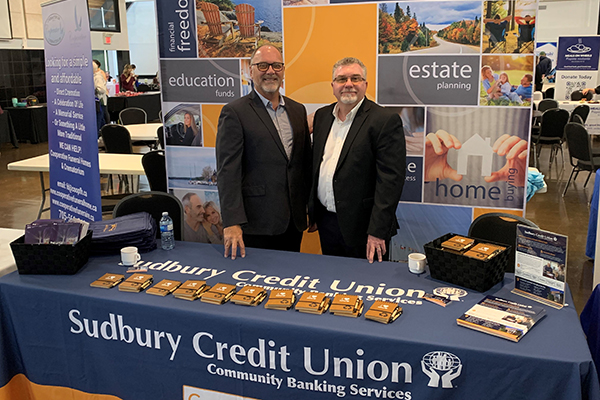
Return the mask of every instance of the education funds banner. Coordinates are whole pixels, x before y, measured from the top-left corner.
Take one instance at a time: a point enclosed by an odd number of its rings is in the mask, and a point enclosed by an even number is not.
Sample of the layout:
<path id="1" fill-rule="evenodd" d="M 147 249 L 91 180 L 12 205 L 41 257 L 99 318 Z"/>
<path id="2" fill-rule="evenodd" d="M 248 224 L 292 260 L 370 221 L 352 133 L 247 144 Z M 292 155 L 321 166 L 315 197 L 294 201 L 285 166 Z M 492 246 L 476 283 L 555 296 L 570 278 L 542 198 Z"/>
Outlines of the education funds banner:
<path id="1" fill-rule="evenodd" d="M 216 186 L 214 144 L 219 113 L 223 105 L 252 91 L 249 57 L 258 46 L 270 44 L 282 50 L 285 64 L 285 81 L 280 92 L 305 105 L 309 114 L 335 100 L 331 86 L 332 65 L 342 57 L 358 57 L 367 67 L 367 97 L 396 111 L 402 117 L 407 147 L 407 170 L 405 186 L 397 212 L 400 228 L 392 243 L 392 259 L 405 261 L 408 253 L 421 250 L 424 244 L 448 232 L 466 234 L 473 219 L 482 213 L 500 211 L 523 215 L 525 203 L 534 67 L 535 32 L 537 3 L 531 0 L 497 1 L 409 1 L 391 2 L 328 0 L 177 1 L 157 0 L 157 7 L 169 188 L 179 197 L 213 204 L 220 211 Z"/>
<path id="2" fill-rule="evenodd" d="M 91 44 L 87 4 L 85 0 L 63 0 L 44 4 L 42 8 L 42 16 L 44 24 L 44 41 L 48 115 L 50 174 L 50 186 L 51 216 L 68 220 L 72 218 L 94 221 L 102 219 L 96 120 Z"/>

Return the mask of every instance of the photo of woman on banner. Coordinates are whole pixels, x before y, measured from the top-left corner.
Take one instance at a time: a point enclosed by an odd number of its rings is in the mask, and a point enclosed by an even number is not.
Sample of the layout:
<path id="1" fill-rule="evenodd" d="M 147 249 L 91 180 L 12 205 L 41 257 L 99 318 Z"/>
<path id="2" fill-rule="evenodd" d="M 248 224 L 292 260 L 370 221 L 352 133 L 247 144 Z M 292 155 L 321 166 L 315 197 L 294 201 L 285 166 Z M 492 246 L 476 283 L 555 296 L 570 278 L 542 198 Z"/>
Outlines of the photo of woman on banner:
<path id="1" fill-rule="evenodd" d="M 166 113 L 164 120 L 166 144 L 176 146 L 203 146 L 203 141 L 201 129 L 201 114 L 200 105 L 190 104 L 177 104 Z"/>
<path id="2" fill-rule="evenodd" d="M 433 107 L 428 109 L 427 120 L 428 133 L 425 140 L 424 195 L 424 202 L 514 208 L 523 208 L 524 190 L 527 175 L 528 133 L 529 109 L 493 108 L 437 108 Z"/>
<path id="3" fill-rule="evenodd" d="M 220 209 L 214 201 L 206 201 L 203 206 L 205 215 L 204 219 L 203 226 L 207 232 L 210 243 L 217 244 L 223 244 L 223 223 L 220 212 Z"/>

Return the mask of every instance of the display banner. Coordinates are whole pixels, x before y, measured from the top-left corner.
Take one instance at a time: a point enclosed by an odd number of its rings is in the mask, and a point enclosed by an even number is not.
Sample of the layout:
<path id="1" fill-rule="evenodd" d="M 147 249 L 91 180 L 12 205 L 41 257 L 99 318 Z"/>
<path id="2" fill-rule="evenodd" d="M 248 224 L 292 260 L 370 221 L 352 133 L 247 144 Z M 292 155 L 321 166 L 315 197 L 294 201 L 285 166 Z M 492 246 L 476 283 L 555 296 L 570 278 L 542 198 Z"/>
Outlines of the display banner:
<path id="1" fill-rule="evenodd" d="M 518 225 L 515 261 L 515 288 L 513 292 L 559 309 L 565 305 L 565 286 L 567 270 L 567 236 L 561 235 L 533 228 L 523 225 Z"/>
<path id="2" fill-rule="evenodd" d="M 600 49 L 600 36 L 571 36 L 567 37 L 559 37 L 557 56 L 555 100 L 570 100 L 570 96 L 572 92 L 589 88 L 595 88 L 597 83 L 598 69 L 598 61 Z"/>
<path id="3" fill-rule="evenodd" d="M 78 218 L 88 221 L 102 220 L 99 165 L 98 156 L 95 101 L 90 33 L 87 4 L 85 0 L 62 0 L 43 4 L 45 65 L 48 111 L 48 133 L 50 164 L 50 199 L 51 217 L 65 219 Z"/>
<path id="4" fill-rule="evenodd" d="M 177 50 L 181 35 L 188 37 L 178 25 L 190 11 L 188 4 L 157 0 L 163 103 L 169 188 L 184 204 L 191 215 L 191 202 L 206 204 L 220 215 L 215 177 L 210 176 L 214 167 L 214 153 L 202 152 L 197 146 L 214 147 L 219 115 L 223 105 L 252 91 L 249 58 L 258 46 L 269 44 L 281 50 L 285 65 L 285 81 L 281 92 L 306 106 L 309 113 L 336 100 L 331 89 L 332 66 L 343 57 L 357 57 L 367 68 L 367 98 L 396 111 L 403 121 L 407 156 L 405 185 L 397 212 L 400 229 L 392 241 L 392 260 L 405 261 L 408 250 L 423 251 L 422 245 L 449 232 L 466 235 L 473 218 L 483 213 L 504 211 L 519 215 L 524 213 L 533 84 L 537 2 L 528 0 L 504 1 L 410 1 L 393 2 L 308 0 L 255 0 L 225 3 L 215 0 L 196 3 L 195 13 L 197 54 Z M 409 217 L 414 210 L 431 223 L 421 224 Z M 178 147 L 183 145 L 192 146 L 187 152 Z M 245 29 L 246 24 L 254 24 L 254 30 Z"/>

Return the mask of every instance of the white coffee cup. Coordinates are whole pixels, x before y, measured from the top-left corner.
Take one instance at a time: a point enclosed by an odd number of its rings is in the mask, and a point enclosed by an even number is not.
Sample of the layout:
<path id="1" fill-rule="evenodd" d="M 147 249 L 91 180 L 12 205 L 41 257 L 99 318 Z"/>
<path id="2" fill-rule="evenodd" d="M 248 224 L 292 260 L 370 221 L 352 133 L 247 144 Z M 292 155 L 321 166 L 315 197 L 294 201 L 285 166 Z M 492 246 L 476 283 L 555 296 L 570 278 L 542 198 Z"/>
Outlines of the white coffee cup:
<path id="1" fill-rule="evenodd" d="M 421 273 L 425 272 L 426 258 L 427 257 L 423 254 L 419 253 L 412 253 L 408 255 L 409 259 L 409 264 L 408 262 L 410 272 L 417 274 L 421 274 Z"/>
<path id="2" fill-rule="evenodd" d="M 139 255 L 137 247 L 131 246 L 129 247 L 125 247 L 121 249 L 121 261 L 122 265 L 127 266 L 131 266 L 138 262 L 141 258 L 140 253 Z"/>

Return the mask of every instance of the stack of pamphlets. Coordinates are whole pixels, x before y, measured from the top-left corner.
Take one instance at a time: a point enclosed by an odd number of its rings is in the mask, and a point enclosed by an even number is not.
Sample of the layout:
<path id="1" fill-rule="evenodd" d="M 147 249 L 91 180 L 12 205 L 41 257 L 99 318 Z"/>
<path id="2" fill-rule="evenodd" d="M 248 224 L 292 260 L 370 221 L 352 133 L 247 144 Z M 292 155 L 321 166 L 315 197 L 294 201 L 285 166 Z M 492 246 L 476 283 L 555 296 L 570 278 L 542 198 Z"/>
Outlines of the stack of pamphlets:
<path id="1" fill-rule="evenodd" d="M 156 240 L 156 222 L 151 215 L 145 212 L 141 212 L 124 216 L 109 220 L 97 221 L 91 223 L 89 229 L 93 231 L 92 244 L 92 253 L 97 254 L 119 254 L 121 248 L 131 246 L 137 247 L 139 252 L 142 253 L 153 250 L 157 247 Z"/>
<path id="2" fill-rule="evenodd" d="M 384 301 L 376 301 L 365 314 L 365 318 L 378 322 L 386 324 L 390 323 L 394 321 L 401 315 L 403 311 L 401 307 L 396 303 Z"/>
<path id="3" fill-rule="evenodd" d="M 149 294 L 161 296 L 165 296 L 173 292 L 181 285 L 180 281 L 164 279 L 146 291 Z"/>
<path id="4" fill-rule="evenodd" d="M 111 288 L 117 285 L 124 279 L 124 275 L 120 274 L 114 274 L 109 273 L 105 274 L 97 280 L 91 283 L 90 286 L 94 287 L 103 288 Z"/>
<path id="5" fill-rule="evenodd" d="M 211 288 L 207 291 L 202 294 L 201 299 L 202 302 L 205 302 L 218 305 L 223 304 L 229 300 L 235 293 L 235 285 L 221 283 L 217 283 Z"/>
<path id="6" fill-rule="evenodd" d="M 292 307 L 295 302 L 295 296 L 293 290 L 289 289 L 285 289 L 283 290 L 272 290 L 266 303 L 265 304 L 265 308 L 269 309 L 282 310 L 288 310 Z"/>
<path id="7" fill-rule="evenodd" d="M 542 307 L 526 305 L 505 299 L 492 296 L 487 296 L 457 319 L 457 324 L 469 328 L 516 342 L 517 342 L 540 320 L 545 316 L 546 312 Z"/>
<path id="8" fill-rule="evenodd" d="M 336 294 L 332 302 L 329 310 L 331 314 L 337 315 L 351 317 L 355 318 L 361 315 L 364 307 L 363 301 L 359 299 L 357 295 Z"/>
<path id="9" fill-rule="evenodd" d="M 468 251 L 464 253 L 465 256 L 482 260 L 487 260 L 493 257 L 505 249 L 505 247 L 484 243 L 479 243 L 472 248 Z"/>
<path id="10" fill-rule="evenodd" d="M 232 302 L 239 305 L 256 306 L 260 304 L 267 296 L 267 291 L 262 288 L 254 286 L 245 286 L 237 292 L 231 299 Z"/>
<path id="11" fill-rule="evenodd" d="M 329 306 L 330 300 L 324 293 L 318 292 L 304 292 L 295 307 L 296 310 L 302 312 L 316 314 L 321 314 L 327 310 Z"/>
<path id="12" fill-rule="evenodd" d="M 119 285 L 119 291 L 136 292 L 140 292 L 144 290 L 152 284 L 153 279 L 153 275 L 137 273 L 132 275 Z"/>
<path id="13" fill-rule="evenodd" d="M 203 293 L 210 289 L 210 286 L 206 285 L 206 281 L 202 280 L 187 280 L 173 292 L 173 296 L 177 298 L 192 301 L 200 298 Z"/>

